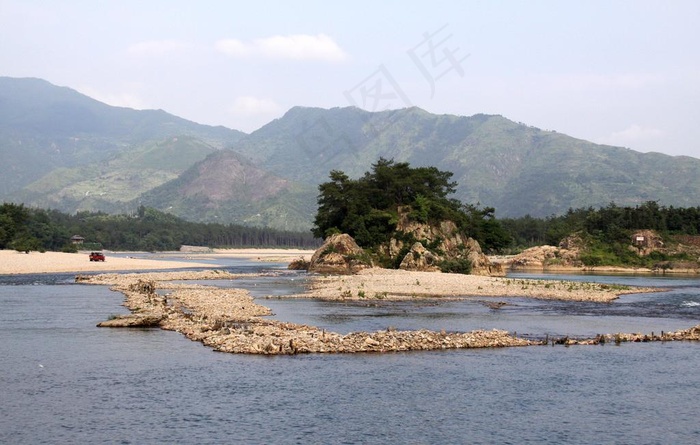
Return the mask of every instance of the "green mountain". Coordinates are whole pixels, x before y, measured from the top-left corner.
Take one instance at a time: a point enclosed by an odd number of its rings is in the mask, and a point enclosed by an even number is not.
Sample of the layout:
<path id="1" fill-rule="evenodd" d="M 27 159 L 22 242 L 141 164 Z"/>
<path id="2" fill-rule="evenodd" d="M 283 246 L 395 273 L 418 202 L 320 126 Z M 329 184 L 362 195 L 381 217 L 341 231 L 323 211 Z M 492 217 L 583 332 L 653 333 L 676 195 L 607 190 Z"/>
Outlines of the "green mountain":
<path id="1" fill-rule="evenodd" d="M 52 171 L 15 194 L 19 201 L 43 208 L 57 208 L 73 210 L 105 211 L 114 213 L 130 212 L 134 207 L 133 201 L 148 191 L 176 178 L 185 170 L 208 155 L 220 150 L 202 141 L 188 136 L 169 137 L 161 142 L 150 141 L 114 154 L 111 158 L 100 162 L 74 167 L 61 167 Z"/>
<path id="2" fill-rule="evenodd" d="M 273 227 L 279 229 L 305 231 L 310 227 L 315 209 L 315 187 L 302 185 L 267 172 L 231 150 L 221 150 L 209 156 L 186 171 L 177 178 L 140 196 L 138 203 L 170 212 L 189 220 Z"/>
<path id="3" fill-rule="evenodd" d="M 434 115 L 417 108 L 372 113 L 355 108 L 318 109 L 297 107 L 242 140 L 232 148 L 258 162 L 261 167 L 288 179 L 312 185 L 326 181 L 330 170 L 342 170 L 352 178 L 360 175 L 380 157 L 409 163 L 413 166 L 432 166 L 455 173 L 453 179 L 459 183 L 455 197 L 466 203 L 495 207 L 498 216 L 546 216 L 563 213 L 571 207 L 604 206 L 612 202 L 622 205 L 635 205 L 653 199 L 663 205 L 694 206 L 700 205 L 700 159 L 639 152 L 624 148 L 601 145 L 517 123 L 500 116 L 482 114 L 473 116 Z"/>
<path id="4" fill-rule="evenodd" d="M 226 128 L 201 125 L 169 114 L 161 110 L 148 110 L 140 111 L 106 105 L 68 88 L 55 86 L 41 79 L 0 77 L 0 198 L 26 201 L 29 206 L 55 202 L 59 209 L 71 211 L 83 208 L 77 195 L 91 191 L 104 194 L 104 202 L 115 203 L 114 199 L 149 189 L 172 178 L 211 152 L 231 145 L 243 137 L 244 133 Z M 121 187 L 123 183 L 133 190 L 109 195 Z M 132 174 L 142 167 L 149 170 Z M 94 206 L 86 202 L 88 208 Z"/>
<path id="5" fill-rule="evenodd" d="M 200 125 L 157 110 L 139 111 L 105 105 L 68 88 L 58 87 L 39 79 L 0 78 L 0 200 L 73 212 L 77 210 L 130 211 L 143 204 L 195 221 L 233 222 L 287 229 L 309 229 L 315 213 L 318 184 L 327 181 L 331 170 L 340 170 L 357 179 L 381 157 L 418 166 L 436 166 L 439 170 L 453 172 L 458 188 L 454 197 L 466 203 L 495 207 L 498 217 L 530 215 L 538 217 L 564 213 L 570 208 L 607 206 L 611 201 L 626 207 L 653 200 L 664 206 L 700 206 L 700 159 L 670 156 L 596 144 L 514 122 L 500 116 L 478 114 L 470 117 L 434 114 L 415 108 L 370 113 L 353 107 L 326 109 L 297 107 L 249 135 L 225 128 Z"/>

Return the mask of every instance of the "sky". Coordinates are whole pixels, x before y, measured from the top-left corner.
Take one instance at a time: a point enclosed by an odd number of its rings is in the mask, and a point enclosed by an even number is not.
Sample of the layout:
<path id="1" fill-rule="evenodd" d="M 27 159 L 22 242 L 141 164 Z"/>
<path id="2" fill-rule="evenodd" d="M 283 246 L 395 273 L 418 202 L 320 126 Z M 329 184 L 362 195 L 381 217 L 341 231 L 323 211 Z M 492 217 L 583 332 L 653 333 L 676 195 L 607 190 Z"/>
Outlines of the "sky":
<path id="1" fill-rule="evenodd" d="M 700 1 L 666 1 L 497 1 L 323 1 L 101 0 L 0 0 L 0 76 L 42 78 L 56 85 L 69 87 L 111 105 L 143 109 L 161 109 L 192 121 L 252 132 L 296 106 L 329 108 L 355 106 L 371 111 L 417 106 L 431 113 L 469 116 L 480 113 L 500 115 L 517 122 L 595 142 L 627 147 L 637 151 L 700 157 Z"/>

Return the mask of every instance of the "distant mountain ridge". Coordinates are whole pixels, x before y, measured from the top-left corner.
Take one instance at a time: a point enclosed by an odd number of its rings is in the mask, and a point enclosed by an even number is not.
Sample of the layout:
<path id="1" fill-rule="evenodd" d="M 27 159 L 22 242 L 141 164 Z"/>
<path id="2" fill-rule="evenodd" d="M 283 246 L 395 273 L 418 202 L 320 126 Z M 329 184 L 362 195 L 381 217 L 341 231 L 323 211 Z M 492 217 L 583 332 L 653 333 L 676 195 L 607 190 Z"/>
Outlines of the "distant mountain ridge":
<path id="1" fill-rule="evenodd" d="M 498 217 L 530 215 L 540 217 L 563 213 L 570 208 L 605 206 L 611 202 L 633 206 L 651 199 L 667 206 L 700 206 L 700 159 L 639 152 L 624 148 L 600 145 L 511 121 L 501 116 L 478 114 L 473 116 L 435 115 L 418 108 L 371 112 L 352 107 L 327 109 L 296 107 L 249 135 L 225 128 L 201 125 L 155 110 L 139 111 L 105 105 L 67 88 L 57 87 L 38 79 L 0 79 L 0 199 L 73 212 L 77 210 L 131 211 L 142 203 L 196 221 L 232 222 L 298 230 L 309 229 L 315 212 L 318 183 L 327 181 L 330 170 L 341 170 L 356 179 L 381 157 L 418 166 L 433 166 L 453 173 L 458 186 L 454 197 L 466 203 L 495 207 Z"/>
<path id="2" fill-rule="evenodd" d="M 511 121 L 501 116 L 479 114 L 472 116 L 434 115 L 418 108 L 413 108 L 372 113 L 354 108 L 319 109 L 295 107 L 281 118 L 268 124 L 237 143 L 233 149 L 257 161 L 272 172 L 303 183 L 314 184 L 325 180 L 331 169 L 342 170 L 352 177 L 360 176 L 380 157 L 408 162 L 415 166 L 434 166 L 453 173 L 458 185 L 456 197 L 464 202 L 496 207 L 498 216 L 546 216 L 563 213 L 570 207 L 604 206 L 613 201 L 621 205 L 633 205 L 650 200 L 657 200 L 666 205 L 693 206 L 700 204 L 700 159 L 688 157 L 674 157 L 657 153 L 640 153 L 629 149 L 595 144 L 559 133 L 541 130 Z"/>
<path id="3" fill-rule="evenodd" d="M 8 195 L 18 191 L 57 168 L 69 168 L 99 164 L 143 145 L 162 141 L 169 137 L 188 136 L 199 140 L 215 149 L 220 149 L 231 145 L 246 134 L 226 128 L 201 125 L 169 114 L 161 110 L 136 110 L 106 105 L 69 88 L 55 86 L 41 79 L 0 77 L 0 173 L 3 179 L 0 183 L 0 196 Z"/>

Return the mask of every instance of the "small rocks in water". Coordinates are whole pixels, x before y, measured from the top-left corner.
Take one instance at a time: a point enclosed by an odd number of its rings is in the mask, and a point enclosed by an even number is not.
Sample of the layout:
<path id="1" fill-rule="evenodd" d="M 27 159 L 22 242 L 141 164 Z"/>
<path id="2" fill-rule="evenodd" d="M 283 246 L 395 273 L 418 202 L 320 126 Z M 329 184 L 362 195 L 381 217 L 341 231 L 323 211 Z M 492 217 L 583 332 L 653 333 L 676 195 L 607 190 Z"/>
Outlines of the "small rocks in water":
<path id="1" fill-rule="evenodd" d="M 498 301 L 496 302 L 483 302 L 485 305 L 491 309 L 499 309 L 504 306 L 508 304 L 507 303 L 502 301 Z"/>
<path id="2" fill-rule="evenodd" d="M 521 338 L 501 330 L 465 332 L 399 331 L 392 327 L 383 331 L 350 333 L 346 335 L 326 331 L 315 327 L 261 318 L 271 314 L 270 309 L 256 303 L 246 290 L 228 288 L 223 289 L 198 285 L 167 282 L 172 280 L 221 278 L 234 279 L 233 275 L 222 272 L 203 271 L 205 272 L 130 274 L 106 274 L 80 278 L 81 282 L 111 285 L 126 296 L 125 305 L 135 313 L 103 322 L 97 326 L 112 327 L 159 326 L 164 329 L 177 331 L 192 339 L 223 352 L 261 354 L 332 353 L 376 352 L 470 348 L 489 348 L 543 344 Z M 589 340 L 559 339 L 562 344 L 598 344 L 602 342 L 645 341 L 700 340 L 700 325 L 687 330 L 656 335 L 629 334 L 601 335 Z M 156 289 L 170 289 L 167 306 L 156 293 Z M 499 308 L 502 302 L 494 302 Z"/>
<path id="3" fill-rule="evenodd" d="M 163 314 L 132 314 L 128 315 L 123 315 L 115 317 L 109 320 L 98 323 L 96 327 L 151 327 L 158 326 L 164 317 Z"/>

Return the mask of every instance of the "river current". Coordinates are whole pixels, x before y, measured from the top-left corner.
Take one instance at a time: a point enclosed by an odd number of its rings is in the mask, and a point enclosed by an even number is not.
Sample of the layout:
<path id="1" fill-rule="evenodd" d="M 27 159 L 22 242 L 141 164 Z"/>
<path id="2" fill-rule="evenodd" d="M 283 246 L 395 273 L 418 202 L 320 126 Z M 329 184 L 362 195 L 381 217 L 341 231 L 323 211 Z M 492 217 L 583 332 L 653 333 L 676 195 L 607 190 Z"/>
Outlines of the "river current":
<path id="1" fill-rule="evenodd" d="M 698 405 L 700 398 L 700 344 L 692 342 L 641 343 L 594 346 L 562 346 L 376 354 L 275 356 L 271 357 L 217 353 L 176 333 L 154 329 L 99 329 L 94 325 L 113 314 L 124 313 L 123 296 L 104 287 L 74 284 L 72 275 L 0 276 L 0 444 L 211 444 L 230 443 L 257 444 L 700 444 Z M 610 304 L 569 303 L 508 299 L 501 309 L 490 309 L 481 299 L 439 303 L 325 303 L 312 300 L 288 300 L 264 297 L 295 292 L 304 279 L 303 274 L 282 272 L 281 265 L 250 263 L 238 259 L 222 265 L 237 273 L 279 268 L 280 276 L 212 284 L 246 287 L 281 320 L 311 324 L 338 332 L 393 328 L 462 330 L 501 328 L 525 335 L 579 336 L 616 332 L 645 332 L 684 329 L 700 323 L 700 279 L 609 276 L 559 276 L 555 279 L 581 279 L 633 285 L 669 287 L 669 292 L 628 295 Z"/>

